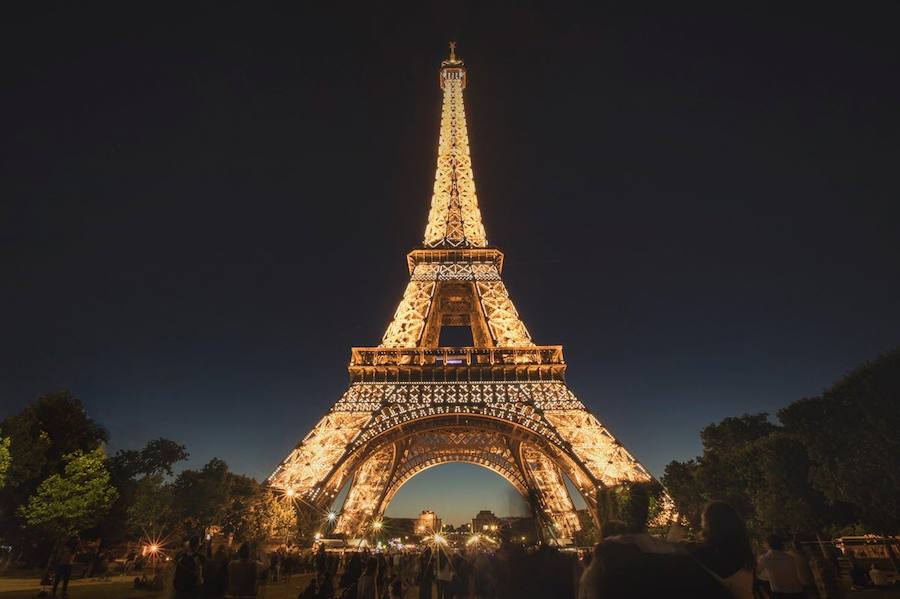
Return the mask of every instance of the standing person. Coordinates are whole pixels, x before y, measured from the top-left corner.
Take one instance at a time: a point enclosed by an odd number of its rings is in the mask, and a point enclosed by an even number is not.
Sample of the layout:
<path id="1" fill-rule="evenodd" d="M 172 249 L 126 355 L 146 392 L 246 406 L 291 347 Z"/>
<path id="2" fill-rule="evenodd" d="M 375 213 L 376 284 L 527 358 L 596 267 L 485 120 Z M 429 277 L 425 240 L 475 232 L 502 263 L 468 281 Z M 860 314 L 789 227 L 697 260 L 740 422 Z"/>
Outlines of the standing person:
<path id="1" fill-rule="evenodd" d="M 345 590 L 355 586 L 358 582 L 363 570 L 362 558 L 360 552 L 354 552 L 347 562 L 339 582 L 340 588 Z M 351 594 L 355 594 L 354 590 Z"/>
<path id="2" fill-rule="evenodd" d="M 760 556 L 757 563 L 760 570 L 765 572 L 772 594 L 773 599 L 801 599 L 805 596 L 801 580 L 798 571 L 798 564 L 796 558 L 785 551 L 783 539 L 777 535 L 772 534 L 767 537 L 766 541 L 769 551 Z"/>
<path id="3" fill-rule="evenodd" d="M 123 575 L 129 575 L 131 571 L 135 564 L 136 558 L 136 553 L 133 549 L 130 550 L 125 559 L 123 566 Z"/>
<path id="4" fill-rule="evenodd" d="M 603 583 L 603 564 L 600 544 L 596 544 L 594 548 L 591 557 L 590 563 L 584 570 L 580 578 L 578 588 L 577 599 L 599 599 L 602 597 Z"/>
<path id="5" fill-rule="evenodd" d="M 271 580 L 276 583 L 280 581 L 281 565 L 282 562 L 280 554 L 276 551 L 275 551 L 270 554 L 269 564 L 270 563 L 269 569 L 271 576 Z"/>
<path id="6" fill-rule="evenodd" d="M 729 504 L 723 501 L 713 501 L 706 506 L 702 514 L 702 542 L 698 544 L 687 544 L 688 551 L 709 573 L 717 577 L 719 581 L 735 599 L 752 599 L 754 580 L 754 558 L 743 520 Z"/>
<path id="7" fill-rule="evenodd" d="M 175 559 L 175 570 L 173 582 L 174 594 L 174 599 L 195 599 L 199 597 L 202 589 L 204 561 L 202 555 L 198 552 L 199 542 L 198 537 L 190 537 L 186 549 L 177 555 Z"/>
<path id="8" fill-rule="evenodd" d="M 58 584 L 62 581 L 62 596 L 67 597 L 68 586 L 71 575 L 75 551 L 75 542 L 71 539 L 60 546 L 55 555 L 54 576 L 52 591 L 52 596 L 56 597 Z"/>
<path id="9" fill-rule="evenodd" d="M 327 570 L 317 576 L 317 592 L 316 599 L 332 599 L 334 595 L 334 591 L 331 572 Z"/>
<path id="10" fill-rule="evenodd" d="M 322 573 L 326 570 L 327 564 L 325 548 L 324 544 L 319 544 L 315 554 L 314 561 L 315 573 L 318 574 Z"/>
<path id="11" fill-rule="evenodd" d="M 434 576 L 434 568 L 431 562 L 432 553 L 430 548 L 426 548 L 422 554 L 419 563 L 419 571 L 417 579 L 418 587 L 418 599 L 432 599 L 432 587 Z"/>
<path id="12" fill-rule="evenodd" d="M 388 579 L 388 565 L 389 561 L 382 552 L 377 555 L 376 593 L 377 597 L 382 598 L 387 595 L 387 586 L 386 582 Z"/>
<path id="13" fill-rule="evenodd" d="M 378 560 L 374 557 L 369 557 L 363 574 L 359 578 L 357 584 L 356 599 L 376 599 L 376 578 L 378 566 Z"/>
<path id="14" fill-rule="evenodd" d="M 453 556 L 453 575 L 451 585 L 451 591 L 450 596 L 454 599 L 466 599 L 469 595 L 469 565 L 461 554 L 457 554 Z"/>
<path id="15" fill-rule="evenodd" d="M 228 583 L 226 597 L 230 599 L 251 599 L 257 596 L 258 565 L 256 561 L 251 559 L 250 545 L 245 542 L 240 547 L 238 551 L 238 559 L 231 561 L 228 566 Z"/>
<path id="16" fill-rule="evenodd" d="M 229 562 L 226 547 L 220 544 L 206 564 L 206 572 L 204 577 L 202 598 L 207 599 L 222 599 L 225 595 L 228 584 L 228 568 Z"/>
<path id="17" fill-rule="evenodd" d="M 474 594 L 476 599 L 487 599 L 492 598 L 495 594 L 492 574 L 494 565 L 491 558 L 484 552 L 478 552 L 474 561 Z"/>
<path id="18" fill-rule="evenodd" d="M 438 549 L 436 552 L 437 568 L 437 575 L 438 599 L 452 599 L 452 594 L 451 585 L 453 578 L 453 569 L 447 554 Z"/>

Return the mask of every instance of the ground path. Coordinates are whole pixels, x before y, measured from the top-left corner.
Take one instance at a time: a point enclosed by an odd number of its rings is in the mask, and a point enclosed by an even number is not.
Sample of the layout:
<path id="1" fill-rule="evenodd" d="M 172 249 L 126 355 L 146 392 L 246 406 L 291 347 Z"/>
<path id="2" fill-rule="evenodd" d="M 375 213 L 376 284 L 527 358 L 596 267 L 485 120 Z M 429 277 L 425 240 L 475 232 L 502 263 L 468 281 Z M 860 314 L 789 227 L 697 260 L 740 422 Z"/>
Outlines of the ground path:
<path id="1" fill-rule="evenodd" d="M 72 580 L 69 585 L 69 599 L 169 599 L 172 591 L 151 591 L 133 588 L 134 576 L 114 576 L 108 580 L 90 579 Z M 39 581 L 35 578 L 0 578 L 0 599 L 34 599 L 40 589 Z M 276 584 L 270 583 L 260 587 L 258 599 L 295 599 L 309 581 L 311 575 L 296 575 L 289 582 Z"/>

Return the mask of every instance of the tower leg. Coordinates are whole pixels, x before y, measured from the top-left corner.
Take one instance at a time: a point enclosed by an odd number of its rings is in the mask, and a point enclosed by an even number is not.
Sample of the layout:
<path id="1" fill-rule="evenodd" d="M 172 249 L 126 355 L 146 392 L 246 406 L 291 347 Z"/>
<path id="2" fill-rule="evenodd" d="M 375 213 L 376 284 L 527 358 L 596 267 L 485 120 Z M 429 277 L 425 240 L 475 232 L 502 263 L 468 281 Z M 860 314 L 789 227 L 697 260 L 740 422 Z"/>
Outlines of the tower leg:
<path id="1" fill-rule="evenodd" d="M 542 513 L 540 519 L 544 524 L 543 540 L 556 539 L 570 539 L 582 528 L 573 503 L 565 484 L 564 476 L 561 470 L 543 451 L 528 443 L 523 443 L 520 447 L 521 462 L 533 489 L 533 508 Z"/>
<path id="2" fill-rule="evenodd" d="M 365 534 L 372 521 L 378 514 L 379 506 L 389 483 L 394 462 L 395 449 L 393 444 L 386 444 L 370 455 L 357 470 L 335 526 L 335 532 L 354 538 L 360 538 Z"/>

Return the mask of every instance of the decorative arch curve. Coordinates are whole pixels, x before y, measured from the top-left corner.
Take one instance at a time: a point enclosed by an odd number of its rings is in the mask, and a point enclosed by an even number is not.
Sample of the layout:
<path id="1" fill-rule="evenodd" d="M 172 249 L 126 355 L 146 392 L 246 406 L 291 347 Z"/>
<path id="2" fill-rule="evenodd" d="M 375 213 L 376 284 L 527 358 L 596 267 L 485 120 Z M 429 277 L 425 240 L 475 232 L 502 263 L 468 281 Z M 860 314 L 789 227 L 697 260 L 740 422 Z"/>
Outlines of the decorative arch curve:
<path id="1" fill-rule="evenodd" d="M 405 484 L 420 474 L 432 468 L 452 463 L 464 463 L 480 467 L 495 473 L 516 489 L 526 499 L 528 494 L 527 489 L 518 485 L 513 479 L 497 469 L 493 468 L 478 461 L 461 459 L 445 459 L 447 460 L 438 461 L 419 468 L 413 473 L 406 477 L 403 481 L 393 485 L 391 490 L 385 495 L 385 499 L 382 503 L 382 514 L 386 511 L 390 504 Z"/>
<path id="2" fill-rule="evenodd" d="M 527 496 L 528 483 L 518 466 L 512 449 L 505 437 L 497 433 L 487 433 L 483 431 L 476 431 L 447 429 L 422 434 L 409 440 L 404 447 L 405 454 L 402 461 L 398 466 L 381 502 L 382 512 L 403 485 L 422 471 L 435 466 L 453 462 L 474 464 L 485 468 L 501 476 L 516 488 L 523 496 Z"/>
<path id="3" fill-rule="evenodd" d="M 442 414 L 404 422 L 386 429 L 352 452 L 335 468 L 330 487 L 337 490 L 349 477 L 353 480 L 336 526 L 336 531 L 355 537 L 365 530 L 367 520 L 379 517 L 402 486 L 419 472 L 435 465 L 452 462 L 472 463 L 492 470 L 507 480 L 530 501 L 537 517 L 560 536 L 570 536 L 581 527 L 573 503 L 565 484 L 565 475 L 574 481 L 590 480 L 588 472 L 558 444 L 536 433 L 533 429 L 502 418 L 470 414 Z M 581 493 L 588 502 L 592 497 L 593 485 L 587 489 L 578 486 Z M 370 472 L 380 471 L 379 484 L 374 484 Z"/>

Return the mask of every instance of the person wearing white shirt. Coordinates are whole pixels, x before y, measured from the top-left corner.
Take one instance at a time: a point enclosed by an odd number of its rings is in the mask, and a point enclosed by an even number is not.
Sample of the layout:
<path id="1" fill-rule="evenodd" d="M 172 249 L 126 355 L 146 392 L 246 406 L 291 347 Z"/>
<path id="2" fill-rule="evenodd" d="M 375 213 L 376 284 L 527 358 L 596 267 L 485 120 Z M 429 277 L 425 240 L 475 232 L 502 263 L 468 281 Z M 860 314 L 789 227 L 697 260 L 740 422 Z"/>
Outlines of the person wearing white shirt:
<path id="1" fill-rule="evenodd" d="M 770 535 L 767 539 L 769 551 L 758 558 L 758 570 L 765 572 L 765 577 L 769 582 L 773 599 L 800 599 L 805 597 L 798 570 L 798 565 L 795 557 L 784 551 L 783 539 L 776 535 Z"/>

